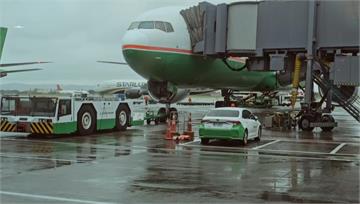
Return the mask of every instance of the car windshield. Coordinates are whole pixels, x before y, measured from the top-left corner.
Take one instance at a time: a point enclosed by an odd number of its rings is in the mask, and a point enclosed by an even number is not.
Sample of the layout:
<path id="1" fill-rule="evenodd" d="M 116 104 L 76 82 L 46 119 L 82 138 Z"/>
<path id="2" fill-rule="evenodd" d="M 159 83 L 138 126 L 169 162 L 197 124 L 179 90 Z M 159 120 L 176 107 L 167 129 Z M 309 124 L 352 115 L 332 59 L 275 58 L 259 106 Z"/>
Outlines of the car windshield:
<path id="1" fill-rule="evenodd" d="M 217 110 L 213 110 L 206 115 L 208 117 L 239 117 L 239 111 L 235 110 L 223 110 L 215 109 Z"/>

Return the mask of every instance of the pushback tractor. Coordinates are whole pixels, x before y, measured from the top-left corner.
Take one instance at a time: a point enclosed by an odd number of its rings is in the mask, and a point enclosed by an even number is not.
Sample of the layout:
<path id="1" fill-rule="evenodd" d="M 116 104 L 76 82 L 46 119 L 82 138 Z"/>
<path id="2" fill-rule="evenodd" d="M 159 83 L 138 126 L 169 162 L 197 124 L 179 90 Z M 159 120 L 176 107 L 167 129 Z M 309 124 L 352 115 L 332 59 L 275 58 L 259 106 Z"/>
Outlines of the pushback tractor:
<path id="1" fill-rule="evenodd" d="M 40 95 L 34 96 L 2 96 L 1 101 L 0 130 L 4 132 L 19 132 L 28 133 L 36 135 L 62 135 L 71 134 L 88 135 L 103 130 L 113 130 L 124 131 L 129 127 L 135 125 L 140 125 L 144 124 L 144 114 L 140 113 L 132 113 L 130 104 L 125 101 L 120 101 L 112 97 L 94 96 L 83 94 L 73 94 L 49 95 L 44 96 Z"/>

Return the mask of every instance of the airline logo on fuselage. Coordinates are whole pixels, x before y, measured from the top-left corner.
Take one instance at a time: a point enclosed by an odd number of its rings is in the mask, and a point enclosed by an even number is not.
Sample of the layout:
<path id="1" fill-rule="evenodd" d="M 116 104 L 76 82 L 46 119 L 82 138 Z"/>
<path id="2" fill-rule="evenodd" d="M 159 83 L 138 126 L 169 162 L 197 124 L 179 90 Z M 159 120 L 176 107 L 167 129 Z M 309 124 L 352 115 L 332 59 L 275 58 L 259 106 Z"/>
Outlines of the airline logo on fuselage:
<path id="1" fill-rule="evenodd" d="M 117 85 L 115 86 L 120 87 L 128 87 L 126 88 L 131 87 L 142 87 L 147 83 L 143 82 L 117 82 Z"/>

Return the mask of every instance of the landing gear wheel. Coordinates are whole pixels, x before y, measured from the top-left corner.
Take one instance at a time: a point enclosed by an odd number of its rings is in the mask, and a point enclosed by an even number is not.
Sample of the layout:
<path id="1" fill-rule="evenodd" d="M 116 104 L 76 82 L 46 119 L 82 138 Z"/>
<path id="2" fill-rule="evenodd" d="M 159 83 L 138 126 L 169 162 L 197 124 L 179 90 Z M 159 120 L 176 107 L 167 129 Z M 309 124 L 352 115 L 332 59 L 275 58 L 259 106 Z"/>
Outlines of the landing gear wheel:
<path id="1" fill-rule="evenodd" d="M 311 131 L 315 128 L 314 127 L 310 127 L 310 123 L 313 121 L 313 117 L 310 115 L 306 115 L 302 116 L 298 123 L 299 127 L 300 128 L 305 131 Z"/>
<path id="2" fill-rule="evenodd" d="M 147 121 L 147 125 L 150 125 L 151 124 L 151 120 L 149 119 L 147 119 L 146 123 Z"/>
<path id="3" fill-rule="evenodd" d="M 166 109 L 164 108 L 160 108 L 158 111 L 159 120 L 161 123 L 165 123 L 166 121 Z"/>
<path id="4" fill-rule="evenodd" d="M 178 120 L 178 112 L 176 108 L 170 108 L 170 118 L 171 120 L 174 114 L 175 116 L 175 120 Z"/>
<path id="5" fill-rule="evenodd" d="M 201 138 L 201 144 L 203 145 L 207 145 L 209 143 L 209 139 L 207 138 Z"/>
<path id="6" fill-rule="evenodd" d="M 246 146 L 248 143 L 248 134 L 247 130 L 245 130 L 243 139 L 242 140 L 243 145 Z"/>
<path id="7" fill-rule="evenodd" d="M 91 106 L 87 105 L 84 105 L 79 111 L 77 116 L 78 120 L 77 123 L 77 127 L 79 135 L 87 135 L 92 134 L 95 130 L 95 123 L 96 121 L 95 112 Z"/>
<path id="8" fill-rule="evenodd" d="M 123 131 L 125 131 L 127 129 L 129 122 L 130 117 L 129 119 L 130 112 L 127 106 L 120 104 L 116 112 L 116 127 L 115 125 L 116 130 Z"/>
<path id="9" fill-rule="evenodd" d="M 330 115 L 323 115 L 321 118 L 321 122 L 335 122 L 335 119 Z M 333 131 L 331 130 L 335 127 L 321 127 L 321 128 L 324 132 L 328 132 Z"/>
<path id="10" fill-rule="evenodd" d="M 255 139 L 256 141 L 260 141 L 261 140 L 262 130 L 261 125 L 258 130 L 258 134 L 256 138 Z"/>
<path id="11" fill-rule="evenodd" d="M 160 121 L 159 120 L 157 117 L 155 120 L 155 125 L 158 125 Z"/>
<path id="12" fill-rule="evenodd" d="M 223 101 L 216 101 L 215 104 L 215 108 L 225 107 L 225 102 Z"/>

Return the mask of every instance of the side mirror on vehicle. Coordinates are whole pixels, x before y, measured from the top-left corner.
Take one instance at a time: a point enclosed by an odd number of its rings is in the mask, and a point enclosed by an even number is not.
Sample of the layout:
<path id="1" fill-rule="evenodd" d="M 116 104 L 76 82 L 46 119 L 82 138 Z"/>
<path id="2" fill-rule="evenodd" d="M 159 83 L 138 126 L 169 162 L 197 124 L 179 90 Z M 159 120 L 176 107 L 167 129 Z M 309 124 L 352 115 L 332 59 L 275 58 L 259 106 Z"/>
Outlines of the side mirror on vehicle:
<path id="1" fill-rule="evenodd" d="M 250 119 L 257 121 L 258 119 L 258 117 L 254 115 L 252 115 L 251 114 Z"/>

